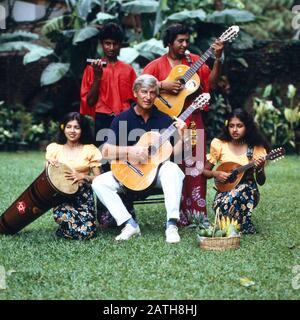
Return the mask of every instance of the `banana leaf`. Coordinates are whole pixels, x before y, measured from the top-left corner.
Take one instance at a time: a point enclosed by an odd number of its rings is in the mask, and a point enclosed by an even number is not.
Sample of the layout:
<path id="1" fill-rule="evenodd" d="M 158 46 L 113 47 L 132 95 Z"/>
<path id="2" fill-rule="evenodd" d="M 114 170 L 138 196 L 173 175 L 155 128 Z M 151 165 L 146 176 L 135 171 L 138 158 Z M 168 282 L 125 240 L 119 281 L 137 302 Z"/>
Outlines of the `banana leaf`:
<path id="1" fill-rule="evenodd" d="M 73 38 L 73 44 L 75 45 L 80 42 L 82 42 L 93 37 L 99 33 L 98 29 L 97 28 L 88 26 L 82 29 L 76 31 Z"/>
<path id="2" fill-rule="evenodd" d="M 40 47 L 39 48 L 35 48 L 29 52 L 24 55 L 23 60 L 23 64 L 25 65 L 32 62 L 39 60 L 41 58 L 52 54 L 54 51 L 53 49 Z"/>
<path id="3" fill-rule="evenodd" d="M 45 68 L 41 76 L 40 83 L 41 81 L 41 86 L 49 85 L 54 83 L 58 81 L 65 76 L 65 74 L 69 71 L 70 65 L 69 63 L 51 63 Z"/>
<path id="4" fill-rule="evenodd" d="M 149 0 L 142 0 L 140 1 L 132 1 L 122 4 L 121 10 L 124 12 L 129 13 L 137 14 L 144 13 L 152 13 L 157 12 L 159 4 L 157 1 Z"/>
<path id="5" fill-rule="evenodd" d="M 199 10 L 192 10 L 190 11 L 186 10 L 181 12 L 175 13 L 166 18 L 166 19 L 163 23 L 163 24 L 172 23 L 177 21 L 181 22 L 193 19 L 200 21 L 204 21 L 206 17 L 206 13 L 201 9 L 197 9 Z"/>
<path id="6" fill-rule="evenodd" d="M 255 15 L 250 12 L 245 10 L 231 9 L 226 9 L 222 11 L 216 11 L 209 15 L 207 17 L 206 21 L 211 23 L 220 24 L 230 25 L 232 24 L 248 22 L 254 21 L 256 19 Z"/>
<path id="7" fill-rule="evenodd" d="M 2 43 L 14 41 L 25 41 L 38 40 L 40 35 L 33 33 L 20 30 L 19 30 L 12 33 L 5 33 L 0 35 L 0 43 Z"/>

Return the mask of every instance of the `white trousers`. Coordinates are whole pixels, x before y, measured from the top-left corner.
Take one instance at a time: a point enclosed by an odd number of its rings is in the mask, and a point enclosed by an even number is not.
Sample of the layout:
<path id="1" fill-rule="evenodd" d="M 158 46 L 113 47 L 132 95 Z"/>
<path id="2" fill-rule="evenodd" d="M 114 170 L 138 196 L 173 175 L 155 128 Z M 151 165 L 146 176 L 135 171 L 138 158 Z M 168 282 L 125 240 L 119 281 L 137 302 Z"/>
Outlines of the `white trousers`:
<path id="1" fill-rule="evenodd" d="M 166 209 L 167 213 L 167 219 L 179 219 L 179 213 L 182 189 L 183 184 L 184 174 L 178 166 L 178 165 L 170 161 L 166 161 L 160 166 L 156 182 L 156 187 L 162 188 L 164 196 Z M 97 196 L 100 200 L 107 208 L 116 221 L 117 225 L 121 225 L 132 217 L 130 213 L 127 210 L 117 192 L 120 190 L 120 184 L 114 177 L 111 171 L 109 171 L 98 176 L 93 180 L 92 187 Z"/>

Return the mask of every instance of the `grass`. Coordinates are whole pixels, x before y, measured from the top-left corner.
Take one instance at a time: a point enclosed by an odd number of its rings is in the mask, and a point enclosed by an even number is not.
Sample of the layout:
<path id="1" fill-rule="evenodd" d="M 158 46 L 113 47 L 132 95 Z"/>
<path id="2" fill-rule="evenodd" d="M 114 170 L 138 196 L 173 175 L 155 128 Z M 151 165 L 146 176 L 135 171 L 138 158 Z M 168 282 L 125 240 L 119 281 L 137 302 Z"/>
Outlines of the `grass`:
<path id="1" fill-rule="evenodd" d="M 179 230 L 183 239 L 179 245 L 169 245 L 164 242 L 164 224 L 165 216 L 163 204 L 138 206 L 136 208 L 143 236 L 124 243 L 115 243 L 114 237 L 119 231 L 115 229 L 98 232 L 98 238 L 85 242 L 62 240 L 55 237 L 56 226 L 50 211 L 13 236 L 0 236 L 0 266 L 6 270 L 6 289 L 0 290 L 0 299 L 126 299 L 130 300 L 175 299 L 299 299 L 299 275 L 293 273 L 292 268 L 300 263 L 300 183 L 300 166 L 299 157 L 290 156 L 267 168 L 267 182 L 261 189 L 261 201 L 252 218 L 259 232 L 257 235 L 242 236 L 240 249 L 221 252 L 200 251 L 197 243 L 195 230 L 187 228 Z M 43 169 L 43 154 L 38 152 L 26 153 L 0 153 L 0 191 L 0 212 L 4 211 L 25 189 Z M 240 284 L 240 277 L 247 277 L 255 282 L 255 286 L 245 287 Z M 214 193 L 210 180 L 207 200 L 211 204 Z"/>

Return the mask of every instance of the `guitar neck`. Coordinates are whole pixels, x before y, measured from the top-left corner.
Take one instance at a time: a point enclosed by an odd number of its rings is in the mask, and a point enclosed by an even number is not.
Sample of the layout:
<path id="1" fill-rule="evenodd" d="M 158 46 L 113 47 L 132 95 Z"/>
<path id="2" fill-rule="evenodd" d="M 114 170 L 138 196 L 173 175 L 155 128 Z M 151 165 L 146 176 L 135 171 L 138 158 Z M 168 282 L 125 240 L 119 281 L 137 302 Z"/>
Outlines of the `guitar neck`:
<path id="1" fill-rule="evenodd" d="M 251 168 L 255 166 L 254 162 L 250 162 L 249 164 L 241 166 L 235 169 L 238 173 L 241 173 L 246 171 Z M 269 154 L 265 156 L 264 159 L 267 160 L 268 160 L 269 156 Z"/>
<path id="2" fill-rule="evenodd" d="M 253 167 L 254 167 L 254 163 L 252 162 L 246 165 L 241 166 L 235 169 L 236 172 L 237 170 L 237 173 L 242 173 Z"/>
<path id="3" fill-rule="evenodd" d="M 182 78 L 184 80 L 185 84 L 198 70 L 205 62 L 209 57 L 213 55 L 213 51 L 211 47 L 202 55 L 201 56 L 189 69 L 184 75 Z"/>
<path id="4" fill-rule="evenodd" d="M 173 135 L 177 129 L 173 124 L 167 128 L 161 136 L 159 140 L 159 143 L 156 147 L 158 148 Z M 184 121 L 192 114 L 195 109 L 195 107 L 193 104 L 187 108 L 180 116 L 179 118 L 180 120 Z"/>

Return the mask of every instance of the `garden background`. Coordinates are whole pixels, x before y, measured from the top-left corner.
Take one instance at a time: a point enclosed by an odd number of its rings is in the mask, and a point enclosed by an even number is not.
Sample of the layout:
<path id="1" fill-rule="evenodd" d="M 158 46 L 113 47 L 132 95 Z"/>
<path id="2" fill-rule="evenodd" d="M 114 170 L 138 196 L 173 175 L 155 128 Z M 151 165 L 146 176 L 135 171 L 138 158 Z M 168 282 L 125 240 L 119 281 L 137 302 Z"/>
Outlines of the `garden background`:
<path id="1" fill-rule="evenodd" d="M 191 51 L 200 54 L 205 51 L 215 38 L 232 25 L 240 25 L 239 37 L 226 45 L 223 58 L 222 76 L 218 88 L 213 94 L 210 110 L 205 116 L 208 143 L 223 124 L 226 113 L 232 108 L 241 106 L 253 113 L 260 127 L 274 147 L 284 146 L 288 154 L 284 160 L 267 168 L 268 183 L 261 188 L 261 203 L 253 215 L 259 231 L 258 235 L 243 237 L 240 250 L 217 253 L 200 251 L 197 245 L 195 230 L 191 228 L 182 229 L 182 241 L 179 246 L 166 246 L 163 236 L 164 205 L 137 206 L 137 213 L 144 236 L 127 244 L 116 245 L 113 240 L 116 230 L 100 231 L 98 238 L 86 243 L 65 241 L 54 238 L 55 224 L 49 212 L 14 236 L 0 236 L 0 299 L 298 299 L 300 286 L 299 227 L 300 203 L 299 196 L 300 98 L 300 22 L 298 1 L 283 0 L 267 1 L 160 0 L 130 1 L 114 0 L 18 1 L 8 0 L 0 3 L 6 9 L 7 17 L 0 38 L 0 176 L 1 180 L 0 213 L 5 210 L 43 169 L 43 149 L 53 138 L 57 128 L 57 121 L 67 112 L 79 109 L 79 89 L 86 58 L 101 56 L 96 37 L 102 24 L 108 21 L 121 23 L 126 33 L 126 40 L 119 58 L 133 65 L 138 74 L 149 61 L 165 52 L 160 39 L 161 32 L 169 24 L 176 21 L 187 23 L 191 29 Z M 208 204 L 212 201 L 214 191 L 209 183 Z"/>

